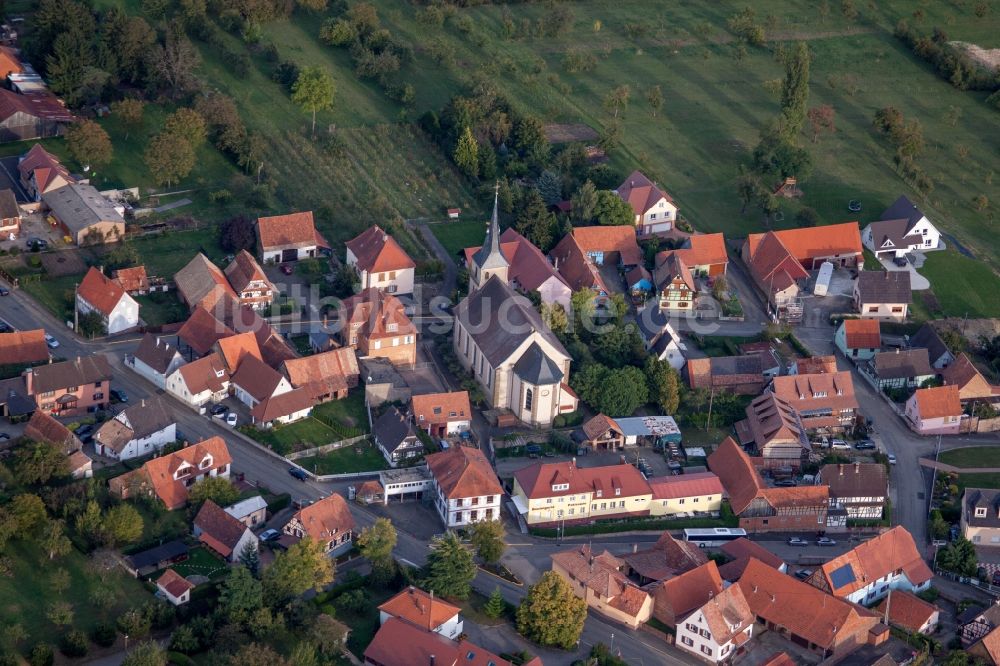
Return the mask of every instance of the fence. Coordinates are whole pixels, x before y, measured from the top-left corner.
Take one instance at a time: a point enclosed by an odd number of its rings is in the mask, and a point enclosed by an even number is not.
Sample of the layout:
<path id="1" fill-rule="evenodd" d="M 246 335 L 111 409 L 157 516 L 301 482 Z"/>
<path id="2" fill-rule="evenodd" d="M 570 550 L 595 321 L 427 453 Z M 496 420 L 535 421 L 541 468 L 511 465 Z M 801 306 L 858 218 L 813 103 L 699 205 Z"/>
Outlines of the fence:
<path id="1" fill-rule="evenodd" d="M 356 444 L 367 439 L 369 435 L 362 435 L 350 438 L 312 448 L 290 453 L 285 456 L 288 460 L 294 460 L 324 453 Z"/>

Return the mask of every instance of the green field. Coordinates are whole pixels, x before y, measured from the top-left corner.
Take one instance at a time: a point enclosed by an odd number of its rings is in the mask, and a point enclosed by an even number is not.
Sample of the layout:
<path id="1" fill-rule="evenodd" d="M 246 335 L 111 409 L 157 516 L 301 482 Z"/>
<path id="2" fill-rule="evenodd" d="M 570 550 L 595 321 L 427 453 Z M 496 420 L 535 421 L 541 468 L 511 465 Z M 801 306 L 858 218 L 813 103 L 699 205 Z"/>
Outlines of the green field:
<path id="1" fill-rule="evenodd" d="M 368 440 L 355 445 L 346 447 L 319 455 L 296 459 L 294 463 L 318 475 L 384 470 L 388 466 L 380 451 Z"/>
<path id="2" fill-rule="evenodd" d="M 967 257 L 953 250 L 927 253 L 925 264 L 918 272 L 929 280 L 939 303 L 943 314 L 950 317 L 1000 317 L 1000 278 L 984 263 Z M 914 292 L 915 298 L 919 298 L 919 292 Z"/>
<path id="3" fill-rule="evenodd" d="M 1000 468 L 1000 447 L 982 446 L 980 447 L 968 447 L 942 452 L 938 458 L 940 462 L 958 467 L 971 468 L 988 468 L 993 467 Z"/>
<path id="4" fill-rule="evenodd" d="M 446 222 L 430 226 L 431 231 L 452 257 L 458 261 L 460 254 L 465 248 L 480 246 L 484 240 L 486 229 L 486 221 L 478 219 L 469 219 L 459 222 Z"/>

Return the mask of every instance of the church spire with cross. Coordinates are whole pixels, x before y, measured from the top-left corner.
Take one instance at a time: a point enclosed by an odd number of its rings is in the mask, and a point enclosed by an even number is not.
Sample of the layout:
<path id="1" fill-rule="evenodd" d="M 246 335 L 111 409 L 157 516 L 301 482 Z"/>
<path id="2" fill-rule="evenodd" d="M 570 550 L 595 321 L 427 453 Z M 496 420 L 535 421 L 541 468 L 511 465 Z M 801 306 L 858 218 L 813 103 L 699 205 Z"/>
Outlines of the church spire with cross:
<path id="1" fill-rule="evenodd" d="M 473 255 L 470 270 L 470 282 L 469 291 L 471 292 L 482 287 L 492 275 L 496 275 L 506 283 L 508 279 L 509 262 L 504 256 L 501 249 L 498 213 L 498 204 L 499 182 L 495 188 L 495 195 L 493 213 L 483 246 Z"/>

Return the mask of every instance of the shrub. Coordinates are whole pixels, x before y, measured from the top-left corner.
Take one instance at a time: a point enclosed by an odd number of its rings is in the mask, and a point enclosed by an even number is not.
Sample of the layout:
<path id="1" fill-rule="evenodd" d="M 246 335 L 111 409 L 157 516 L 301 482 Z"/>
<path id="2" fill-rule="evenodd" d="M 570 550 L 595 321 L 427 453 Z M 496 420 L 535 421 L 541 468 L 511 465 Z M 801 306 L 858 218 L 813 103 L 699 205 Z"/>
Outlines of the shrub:
<path id="1" fill-rule="evenodd" d="M 115 628 L 111 623 L 106 622 L 102 622 L 95 626 L 91 633 L 91 638 L 96 645 L 103 647 L 109 647 L 113 645 L 117 638 L 117 632 Z"/>
<path id="2" fill-rule="evenodd" d="M 85 633 L 77 628 L 66 633 L 62 638 L 60 645 L 60 651 L 65 655 L 69 657 L 82 657 L 87 654 L 89 647 L 88 639 Z"/>
<path id="3" fill-rule="evenodd" d="M 32 666 L 52 666 L 54 659 L 54 652 L 50 645 L 43 643 L 38 643 L 33 648 L 28 658 L 28 663 Z"/>

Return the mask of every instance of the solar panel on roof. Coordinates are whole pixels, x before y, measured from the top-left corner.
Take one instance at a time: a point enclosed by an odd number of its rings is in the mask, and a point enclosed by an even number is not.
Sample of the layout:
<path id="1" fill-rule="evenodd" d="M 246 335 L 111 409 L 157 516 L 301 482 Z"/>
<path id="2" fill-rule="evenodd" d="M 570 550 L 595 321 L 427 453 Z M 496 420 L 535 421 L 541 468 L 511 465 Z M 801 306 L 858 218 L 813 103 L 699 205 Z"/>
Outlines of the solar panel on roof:
<path id="1" fill-rule="evenodd" d="M 835 589 L 839 589 L 855 581 L 856 577 L 850 564 L 845 564 L 832 572 L 830 575 L 830 579 Z"/>

